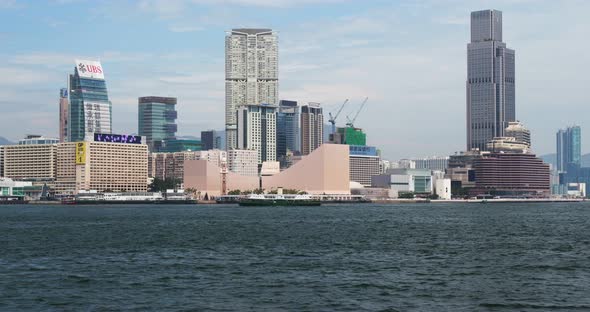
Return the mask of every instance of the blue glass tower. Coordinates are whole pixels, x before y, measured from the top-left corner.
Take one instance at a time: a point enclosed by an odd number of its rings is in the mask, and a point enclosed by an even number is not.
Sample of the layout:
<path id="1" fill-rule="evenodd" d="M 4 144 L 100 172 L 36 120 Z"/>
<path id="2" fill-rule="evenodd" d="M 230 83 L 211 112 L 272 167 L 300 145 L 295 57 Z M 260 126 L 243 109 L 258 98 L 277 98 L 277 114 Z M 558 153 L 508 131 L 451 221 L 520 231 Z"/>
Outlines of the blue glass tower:
<path id="1" fill-rule="evenodd" d="M 162 140 L 172 140 L 176 139 L 177 126 L 176 122 L 177 114 L 175 107 L 177 103 L 177 99 L 173 97 L 165 97 L 149 96 L 147 97 L 140 97 L 138 101 L 138 133 L 142 136 L 146 136 L 147 144 L 152 152 L 157 151 L 162 145 Z"/>
<path id="2" fill-rule="evenodd" d="M 68 129 L 68 142 L 75 142 L 93 138 L 95 133 L 111 133 L 112 129 L 112 106 L 109 100 L 103 71 L 100 62 L 83 60 L 76 60 L 76 65 L 75 72 L 69 76 L 69 101 L 68 114 L 69 118 Z"/>
<path id="3" fill-rule="evenodd" d="M 562 172 L 567 171 L 568 165 L 581 166 L 581 130 L 579 126 L 572 126 L 574 127 L 569 127 L 564 130 L 559 130 L 556 135 L 556 144 L 557 161 L 556 168 L 558 172 Z"/>

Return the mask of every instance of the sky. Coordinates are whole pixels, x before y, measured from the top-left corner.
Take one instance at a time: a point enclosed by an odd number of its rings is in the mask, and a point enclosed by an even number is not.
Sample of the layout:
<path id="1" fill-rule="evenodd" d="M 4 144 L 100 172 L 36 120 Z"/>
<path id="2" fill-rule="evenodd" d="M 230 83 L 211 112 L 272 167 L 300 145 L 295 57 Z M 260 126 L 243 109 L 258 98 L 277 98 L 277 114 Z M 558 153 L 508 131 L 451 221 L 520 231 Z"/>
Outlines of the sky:
<path id="1" fill-rule="evenodd" d="M 488 1 L 446 0 L 385 1 L 331 0 L 198 0 L 93 1 L 73 0 L 35 1 L 0 0 L 0 135 L 15 141 L 30 133 L 58 137 L 59 89 L 66 86 L 67 74 L 74 72 L 74 59 L 99 59 L 102 63 L 113 108 L 113 133 L 137 133 L 137 98 L 141 96 L 173 96 L 178 98 L 178 135 L 200 136 L 200 130 L 224 128 L 224 40 L 226 31 L 241 27 L 271 28 L 279 34 L 279 97 L 301 102 L 321 102 L 326 112 L 334 112 L 345 99 L 351 99 L 337 122 L 344 125 L 346 114 L 353 114 L 365 97 L 370 98 L 354 124 L 367 132 L 368 144 L 379 147 L 385 159 L 448 155 L 465 149 L 465 111 L 466 48 L 469 38 L 469 14 L 473 10 L 494 9 L 503 11 L 503 35 L 508 47 L 516 50 L 516 115 L 532 132 L 533 151 L 540 155 L 555 152 L 555 131 L 573 124 L 582 126 L 582 151 L 590 152 L 590 135 L 583 135 L 590 127 L 590 96 L 588 92 L 590 61 L 590 18 L 590 1 L 578 0 L 553 1 L 505 0 Z"/>

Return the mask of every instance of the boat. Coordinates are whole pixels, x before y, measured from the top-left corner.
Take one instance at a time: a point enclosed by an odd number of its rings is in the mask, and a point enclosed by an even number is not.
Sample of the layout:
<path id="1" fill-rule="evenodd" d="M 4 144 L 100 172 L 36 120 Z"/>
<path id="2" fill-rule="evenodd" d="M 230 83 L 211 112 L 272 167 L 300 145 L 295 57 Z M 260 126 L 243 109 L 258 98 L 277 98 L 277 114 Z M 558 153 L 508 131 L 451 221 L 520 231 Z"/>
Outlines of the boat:
<path id="1" fill-rule="evenodd" d="M 320 206 L 322 201 L 313 199 L 308 195 L 294 195 L 256 194 L 251 194 L 246 197 L 243 197 L 238 200 L 238 204 L 241 206 Z"/>

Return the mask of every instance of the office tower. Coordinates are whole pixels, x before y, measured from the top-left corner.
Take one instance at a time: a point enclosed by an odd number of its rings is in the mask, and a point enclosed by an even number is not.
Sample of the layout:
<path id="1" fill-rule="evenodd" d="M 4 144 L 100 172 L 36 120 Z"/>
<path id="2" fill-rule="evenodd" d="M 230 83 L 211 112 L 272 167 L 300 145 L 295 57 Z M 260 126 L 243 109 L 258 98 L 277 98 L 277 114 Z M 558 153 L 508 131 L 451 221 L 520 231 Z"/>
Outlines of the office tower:
<path id="1" fill-rule="evenodd" d="M 177 113 L 175 107 L 177 103 L 177 99 L 173 97 L 169 97 L 147 96 L 138 98 L 138 132 L 140 136 L 146 136 L 146 143 L 151 151 L 157 151 L 162 145 L 162 140 L 172 140 L 176 139 L 177 123 L 176 125 Z"/>
<path id="2" fill-rule="evenodd" d="M 82 141 L 86 139 L 92 140 L 94 133 L 111 133 L 112 129 L 112 106 L 109 100 L 107 90 L 103 69 L 99 61 L 80 60 L 76 60 L 75 72 L 69 76 L 68 140 L 70 142 Z"/>
<path id="3" fill-rule="evenodd" d="M 248 105 L 240 107 L 237 112 L 237 128 L 238 132 L 237 143 L 237 148 L 255 150 L 258 152 L 258 163 L 260 164 L 265 161 L 276 161 L 276 116 L 277 106 L 263 104 L 261 105 Z"/>
<path id="4" fill-rule="evenodd" d="M 261 104 L 278 105 L 278 36 L 270 29 L 234 29 L 226 35 L 225 44 L 226 59 L 225 78 L 226 89 L 225 116 L 226 140 L 226 149 L 237 148 L 237 125 L 236 112 L 239 107 L 244 105 Z"/>
<path id="5" fill-rule="evenodd" d="M 202 149 L 203 151 L 215 149 L 221 149 L 222 147 L 221 140 L 221 136 L 219 132 L 214 130 L 208 130 L 206 131 L 202 131 L 201 133 L 201 137 Z"/>
<path id="6" fill-rule="evenodd" d="M 567 170 L 568 164 L 574 164 L 580 167 L 581 163 L 581 130 L 579 126 L 573 126 L 565 129 L 561 129 L 556 133 L 557 161 L 556 167 L 558 172 L 563 172 Z"/>
<path id="7" fill-rule="evenodd" d="M 515 139 L 519 142 L 525 143 L 529 148 L 531 145 L 531 139 L 530 130 L 529 130 L 519 121 L 515 121 L 517 122 L 509 122 L 508 126 L 505 130 L 505 136 L 508 137 L 512 137 L 517 138 Z"/>
<path id="8" fill-rule="evenodd" d="M 478 148 L 482 150 L 487 150 L 486 143 L 494 137 L 503 137 L 505 129 L 510 121 L 515 121 L 515 50 L 508 49 L 502 39 L 502 12 L 494 10 L 471 12 L 471 41 L 467 47 L 468 60 L 467 65 L 467 79 L 466 83 L 467 93 L 467 150 Z"/>
<path id="9" fill-rule="evenodd" d="M 60 113 L 59 118 L 59 141 L 63 143 L 67 141 L 68 135 L 67 131 L 68 131 L 68 89 L 63 87 L 60 91 L 59 109 Z"/>
<path id="10" fill-rule="evenodd" d="M 280 159 L 284 158 L 289 153 L 287 152 L 295 153 L 299 151 L 299 108 L 296 101 L 281 100 L 279 104 L 279 110 L 277 114 L 277 158 Z"/>
<path id="11" fill-rule="evenodd" d="M 307 155 L 323 144 L 324 133 L 323 128 L 324 128 L 322 108 L 321 109 L 319 103 L 310 103 L 301 107 L 301 126 L 300 130 L 301 134 L 301 155 Z"/>

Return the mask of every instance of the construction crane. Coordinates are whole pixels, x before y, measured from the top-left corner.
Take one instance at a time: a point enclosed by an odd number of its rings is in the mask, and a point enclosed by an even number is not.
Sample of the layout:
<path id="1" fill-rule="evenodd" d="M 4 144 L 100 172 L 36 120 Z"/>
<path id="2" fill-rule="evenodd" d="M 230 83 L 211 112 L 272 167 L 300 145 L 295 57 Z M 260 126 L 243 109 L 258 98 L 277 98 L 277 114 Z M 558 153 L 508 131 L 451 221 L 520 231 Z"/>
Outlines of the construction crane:
<path id="1" fill-rule="evenodd" d="M 352 119 L 349 118 L 349 116 L 346 117 L 348 121 L 346 124 L 349 127 L 354 128 L 354 123 L 356 120 L 359 114 L 364 107 L 368 100 L 368 97 L 366 97 L 360 106 L 356 113 Z"/>
<path id="2" fill-rule="evenodd" d="M 335 133 L 336 131 L 336 125 L 335 127 L 336 120 L 339 115 L 342 111 L 345 105 L 348 103 L 349 99 L 346 99 L 342 105 L 340 107 L 334 116 L 333 116 L 331 112 L 329 113 L 329 117 L 330 117 L 329 121 L 331 124 L 332 129 L 332 133 Z"/>

